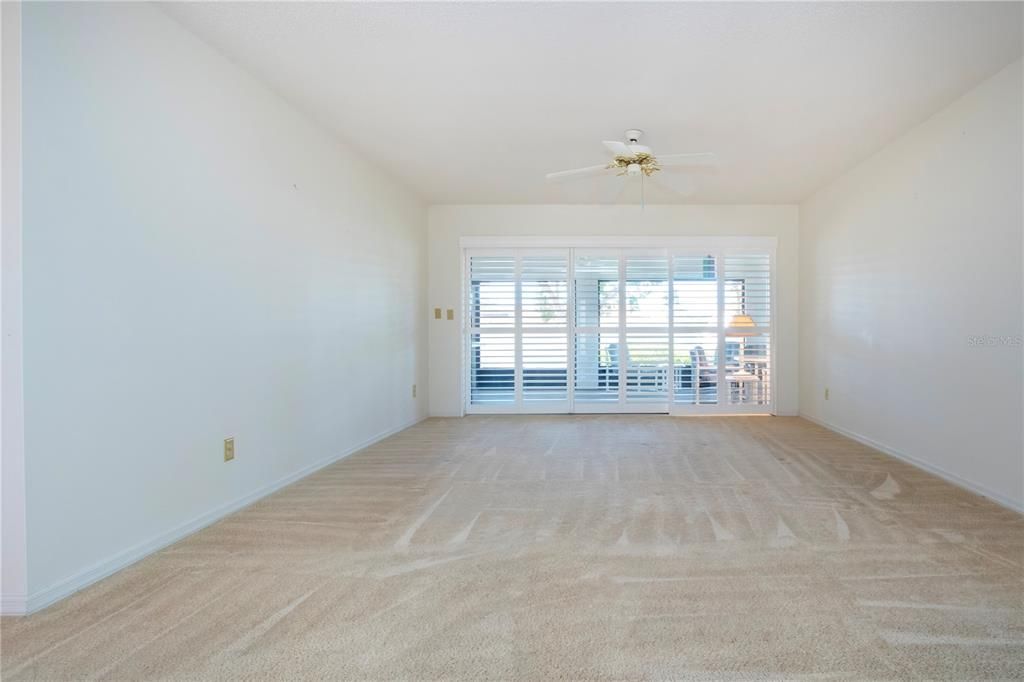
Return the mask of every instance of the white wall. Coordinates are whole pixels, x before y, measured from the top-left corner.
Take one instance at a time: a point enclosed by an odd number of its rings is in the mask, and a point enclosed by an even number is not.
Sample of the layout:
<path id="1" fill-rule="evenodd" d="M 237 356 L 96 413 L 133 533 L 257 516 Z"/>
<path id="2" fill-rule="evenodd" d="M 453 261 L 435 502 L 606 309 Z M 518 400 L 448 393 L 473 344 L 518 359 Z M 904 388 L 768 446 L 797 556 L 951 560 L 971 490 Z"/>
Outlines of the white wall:
<path id="1" fill-rule="evenodd" d="M 0 65 L 2 72 L 2 130 L 0 134 L 2 200 L 2 235 L 0 239 L 1 274 L 0 281 L 0 326 L 0 440 L 0 508 L 2 547 L 0 551 L 0 613 L 23 611 L 27 591 L 24 435 L 22 365 L 22 344 L 21 101 L 21 4 L 16 2 L 3 2 L 0 6 L 0 27 L 2 50 Z"/>
<path id="2" fill-rule="evenodd" d="M 24 260 L 25 408 L 30 606 L 38 606 L 281 482 L 426 414 L 425 209 L 414 197 L 151 5 L 27 3 L 24 7 Z M 222 439 L 236 437 L 237 460 L 222 462 Z M 414 382 L 421 388 L 418 401 L 410 395 Z"/>
<path id="3" fill-rule="evenodd" d="M 430 413 L 435 416 L 461 415 L 461 251 L 459 240 L 464 236 L 745 236 L 773 236 L 777 238 L 776 285 L 777 410 L 778 414 L 795 414 L 798 408 L 797 343 L 798 210 L 796 206 L 691 206 L 649 205 L 644 209 L 631 205 L 447 205 L 429 207 L 429 307 L 453 308 L 456 312 L 456 321 L 431 320 L 429 324 L 430 354 Z"/>
<path id="4" fill-rule="evenodd" d="M 1024 507 L 1022 376 L 1022 167 L 1022 68 L 1019 60 L 801 204 L 801 377 L 800 412 L 976 489 L 1011 506 Z M 974 337 L 993 337 L 977 346 Z"/>

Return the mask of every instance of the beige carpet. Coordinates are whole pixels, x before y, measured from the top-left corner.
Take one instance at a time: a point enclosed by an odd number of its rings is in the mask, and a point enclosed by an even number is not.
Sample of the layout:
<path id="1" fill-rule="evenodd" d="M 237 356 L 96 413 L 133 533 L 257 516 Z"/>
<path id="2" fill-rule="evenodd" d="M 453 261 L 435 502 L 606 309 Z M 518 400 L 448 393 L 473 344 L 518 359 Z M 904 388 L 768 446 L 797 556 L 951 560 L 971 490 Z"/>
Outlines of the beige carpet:
<path id="1" fill-rule="evenodd" d="M 432 419 L 348 458 L 36 615 L 2 621 L 2 679 L 498 679 L 885 679 L 894 678 L 1005 679 L 1024 678 L 1024 518 L 812 424 L 795 418 L 678 419 L 644 416 Z"/>

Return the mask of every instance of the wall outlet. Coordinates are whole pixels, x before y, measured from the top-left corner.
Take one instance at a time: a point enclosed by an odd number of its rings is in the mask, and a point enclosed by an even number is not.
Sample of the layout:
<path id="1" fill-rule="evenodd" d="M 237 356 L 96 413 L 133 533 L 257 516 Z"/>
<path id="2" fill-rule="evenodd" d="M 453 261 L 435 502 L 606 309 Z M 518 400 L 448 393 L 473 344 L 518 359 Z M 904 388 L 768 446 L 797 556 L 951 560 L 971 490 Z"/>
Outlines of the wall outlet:
<path id="1" fill-rule="evenodd" d="M 826 387 L 824 391 L 824 398 L 825 400 L 829 400 L 830 396 L 830 392 L 828 387 Z"/>
<path id="2" fill-rule="evenodd" d="M 235 447 L 234 438 L 232 437 L 224 440 L 224 447 L 223 454 L 225 463 L 226 462 L 233 460 L 235 456 Z"/>
<path id="3" fill-rule="evenodd" d="M 416 399 L 417 393 L 417 388 L 416 384 L 412 384 L 412 397 Z"/>

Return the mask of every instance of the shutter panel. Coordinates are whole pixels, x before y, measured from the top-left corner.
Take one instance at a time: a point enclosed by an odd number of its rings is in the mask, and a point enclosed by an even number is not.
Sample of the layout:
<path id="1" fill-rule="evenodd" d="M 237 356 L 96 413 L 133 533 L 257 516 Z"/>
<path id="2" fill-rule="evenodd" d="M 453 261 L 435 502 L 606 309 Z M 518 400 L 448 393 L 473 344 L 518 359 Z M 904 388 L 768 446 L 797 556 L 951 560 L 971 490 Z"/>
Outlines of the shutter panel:
<path id="1" fill-rule="evenodd" d="M 584 408 L 588 404 L 613 404 L 619 402 L 620 297 L 619 276 L 619 256 L 578 251 L 574 263 L 575 320 L 574 365 L 574 402 Z"/>
<path id="2" fill-rule="evenodd" d="M 626 353 L 625 358 L 626 402 L 667 402 L 669 390 L 669 296 L 668 261 L 665 255 L 626 255 L 625 257 L 625 295 Z"/>
<path id="3" fill-rule="evenodd" d="M 726 365 L 726 382 L 728 386 L 728 403 L 734 405 L 770 405 L 772 370 L 770 362 L 771 294 L 771 263 L 768 254 L 748 253 L 744 254 L 726 254 L 723 259 Z"/>
<path id="4" fill-rule="evenodd" d="M 568 400 L 568 253 L 547 255 L 543 254 L 522 256 L 520 266 L 521 308 L 522 402 L 536 404 Z"/>
<path id="5" fill-rule="evenodd" d="M 719 297 L 718 264 L 716 256 L 700 253 L 678 255 L 673 256 L 673 341 L 675 376 L 674 402 L 678 404 L 697 405 L 713 405 L 718 403 L 719 321 Z"/>
<path id="6" fill-rule="evenodd" d="M 470 256 L 469 261 L 469 282 L 467 319 L 470 327 L 469 354 L 469 401 L 471 405 L 512 405 L 515 401 L 515 366 L 516 284 L 515 259 L 511 254 L 490 256 Z"/>

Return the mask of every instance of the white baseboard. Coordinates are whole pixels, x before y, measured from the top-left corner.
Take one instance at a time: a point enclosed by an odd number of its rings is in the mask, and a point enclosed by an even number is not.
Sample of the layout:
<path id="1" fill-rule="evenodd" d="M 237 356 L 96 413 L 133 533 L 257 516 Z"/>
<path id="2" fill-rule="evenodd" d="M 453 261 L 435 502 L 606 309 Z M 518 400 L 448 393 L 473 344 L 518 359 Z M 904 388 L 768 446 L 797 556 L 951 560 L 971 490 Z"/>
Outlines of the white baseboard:
<path id="1" fill-rule="evenodd" d="M 990 499 L 998 504 L 1018 513 L 1024 513 L 1024 503 L 994 492 L 982 485 L 917 458 L 906 454 L 893 448 L 850 430 L 840 427 L 804 413 L 800 413 L 800 417 L 825 428 L 900 460 L 933 474 L 957 486 Z"/>
<path id="2" fill-rule="evenodd" d="M 127 549 L 53 586 L 30 595 L 3 595 L 0 599 L 0 615 L 24 615 L 36 612 L 142 559 L 151 554 L 188 536 L 316 471 L 418 423 L 428 417 L 420 417 L 376 435 L 352 447 L 340 454 L 329 457 L 262 487 L 242 497 L 217 507 L 185 523 L 155 537 Z"/>
<path id="3" fill-rule="evenodd" d="M 26 595 L 4 595 L 0 597 L 0 615 L 6 616 L 15 615 L 26 615 L 27 598 Z"/>

